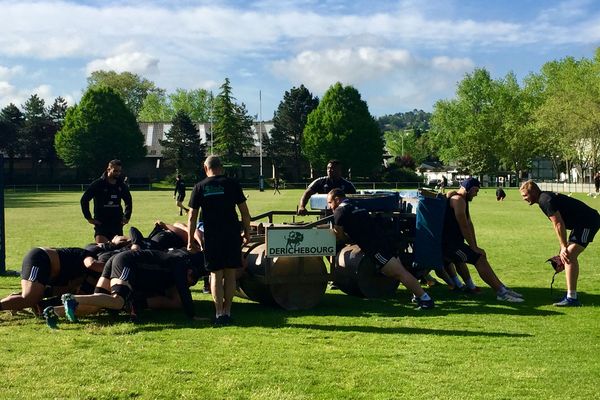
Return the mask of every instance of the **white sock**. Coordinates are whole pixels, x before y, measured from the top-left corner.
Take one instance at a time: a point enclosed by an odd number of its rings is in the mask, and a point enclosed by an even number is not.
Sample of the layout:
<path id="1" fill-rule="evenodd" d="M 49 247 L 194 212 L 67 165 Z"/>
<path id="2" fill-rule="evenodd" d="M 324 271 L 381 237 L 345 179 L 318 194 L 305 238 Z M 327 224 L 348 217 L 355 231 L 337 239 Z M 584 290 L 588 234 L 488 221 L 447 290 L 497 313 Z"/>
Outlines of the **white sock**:
<path id="1" fill-rule="evenodd" d="M 452 281 L 457 288 L 462 288 L 464 285 L 457 276 L 453 276 L 452 278 L 451 276 Z"/>
<path id="2" fill-rule="evenodd" d="M 567 297 L 573 299 L 577 299 L 577 291 L 567 291 Z"/>
<path id="3" fill-rule="evenodd" d="M 471 278 L 468 278 L 465 282 L 466 286 L 470 289 L 475 289 L 476 287 L 474 283 Z"/>

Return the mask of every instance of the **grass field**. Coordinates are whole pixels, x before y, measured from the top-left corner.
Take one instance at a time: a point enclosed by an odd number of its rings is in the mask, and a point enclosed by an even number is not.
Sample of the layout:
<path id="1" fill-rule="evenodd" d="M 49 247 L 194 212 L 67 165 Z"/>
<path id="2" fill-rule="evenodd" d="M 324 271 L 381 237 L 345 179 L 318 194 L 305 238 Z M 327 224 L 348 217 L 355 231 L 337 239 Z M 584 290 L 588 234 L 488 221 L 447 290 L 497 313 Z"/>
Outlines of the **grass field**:
<path id="1" fill-rule="evenodd" d="M 394 300 L 364 300 L 329 290 L 321 304 L 312 310 L 288 312 L 236 298 L 233 310 L 237 325 L 216 330 L 204 321 L 189 322 L 180 312 L 144 314 L 140 324 L 133 324 L 103 316 L 87 318 L 76 324 L 61 323 L 59 331 L 52 331 L 29 314 L 0 313 L 1 399 L 130 399 L 184 398 L 197 399 L 587 399 L 599 398 L 600 360 L 600 237 L 581 255 L 580 294 L 584 307 L 565 309 L 554 308 L 548 287 L 552 269 L 543 261 L 559 250 L 550 223 L 537 206 L 531 207 L 521 201 L 516 190 L 509 191 L 505 202 L 497 203 L 491 190 L 483 190 L 470 207 L 480 246 L 486 250 L 493 267 L 504 282 L 526 296 L 526 303 L 517 305 L 498 303 L 489 287 L 478 297 L 457 296 L 441 286 L 430 289 L 439 307 L 427 313 L 412 309 L 407 291 L 401 288 Z M 79 208 L 80 193 L 15 193 L 6 197 L 6 227 L 7 269 L 20 270 L 21 257 L 33 246 L 81 246 L 92 240 L 92 227 L 84 221 Z M 147 233 L 157 218 L 169 222 L 183 219 L 177 216 L 171 191 L 134 192 L 134 211 L 131 223 Z M 294 209 L 301 190 L 285 190 L 281 196 L 249 190 L 248 204 L 252 215 L 269 210 Z M 197 286 L 193 292 L 198 315 L 212 316 L 213 310 L 210 298 Z M 19 289 L 19 277 L 0 277 L 0 297 Z M 592 199 L 581 195 L 577 197 L 600 210 L 600 198 Z M 558 292 L 565 287 L 562 273 L 555 284 Z"/>

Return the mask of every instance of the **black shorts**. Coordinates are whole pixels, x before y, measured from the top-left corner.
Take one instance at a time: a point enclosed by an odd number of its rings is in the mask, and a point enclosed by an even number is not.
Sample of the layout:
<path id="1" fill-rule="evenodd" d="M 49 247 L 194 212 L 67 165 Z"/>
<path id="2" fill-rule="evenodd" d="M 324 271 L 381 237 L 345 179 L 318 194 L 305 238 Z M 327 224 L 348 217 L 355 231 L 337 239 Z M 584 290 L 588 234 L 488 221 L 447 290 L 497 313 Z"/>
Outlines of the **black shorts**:
<path id="1" fill-rule="evenodd" d="M 386 245 L 384 245 L 377 248 L 365 249 L 361 249 L 374 263 L 377 270 L 381 270 L 389 261 L 390 259 L 394 257 L 394 253 L 391 247 Z"/>
<path id="2" fill-rule="evenodd" d="M 124 252 L 113 257 L 108 261 L 111 261 L 110 275 L 110 279 L 118 279 L 129 283 L 134 277 L 135 267 L 133 257 L 134 259 L 134 255 L 129 252 Z"/>
<path id="3" fill-rule="evenodd" d="M 586 248 L 588 244 L 592 242 L 596 234 L 600 228 L 600 222 L 595 225 L 596 226 L 591 227 L 581 228 L 577 228 L 573 229 L 570 233 L 569 240 L 570 243 L 575 243 L 585 248 Z"/>
<path id="4" fill-rule="evenodd" d="M 467 263 L 475 265 L 483 254 L 473 251 L 467 244 L 463 243 L 459 245 L 454 247 L 447 247 L 443 249 L 443 256 L 445 260 L 453 262 L 456 265 L 462 263 Z"/>
<path id="5" fill-rule="evenodd" d="M 115 236 L 119 235 L 119 236 L 123 235 L 123 226 L 121 222 L 116 223 L 118 224 L 104 222 L 100 225 L 95 225 L 94 230 L 96 236 L 100 235 L 105 236 L 108 240 L 112 240 Z"/>
<path id="6" fill-rule="evenodd" d="M 50 282 L 51 274 L 51 262 L 47 252 L 40 248 L 32 248 L 23 259 L 21 273 L 21 279 L 39 283 L 47 286 Z"/>
<path id="7" fill-rule="evenodd" d="M 178 193 L 176 196 L 176 201 L 179 202 L 183 202 L 186 196 L 186 194 L 184 193 Z"/>
<path id="8" fill-rule="evenodd" d="M 215 238 L 215 235 L 205 235 L 205 249 L 204 253 L 205 259 L 205 267 L 207 271 L 212 272 L 224 269 L 225 268 L 242 268 L 242 255 L 241 248 L 242 240 L 240 234 L 236 235 L 232 235 L 228 238 Z"/>

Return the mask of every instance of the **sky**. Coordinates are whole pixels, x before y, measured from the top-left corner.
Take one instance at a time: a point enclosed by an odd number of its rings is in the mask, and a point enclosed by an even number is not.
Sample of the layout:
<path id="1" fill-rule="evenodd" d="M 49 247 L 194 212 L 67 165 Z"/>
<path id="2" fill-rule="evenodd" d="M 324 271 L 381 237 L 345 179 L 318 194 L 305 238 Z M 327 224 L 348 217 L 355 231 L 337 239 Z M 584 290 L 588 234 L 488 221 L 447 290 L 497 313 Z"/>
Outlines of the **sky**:
<path id="1" fill-rule="evenodd" d="M 501 78 L 511 71 L 521 80 L 529 74 L 538 72 L 544 63 L 566 57 L 592 58 L 600 42 L 600 1 L 596 0 L 408 0 L 404 1 L 358 0 L 167 1 L 163 0 L 100 1 L 0 0 L 0 108 L 12 103 L 20 106 L 35 92 L 49 104 L 58 96 L 66 98 L 70 105 L 79 101 L 87 84 L 86 79 L 93 70 L 130 71 L 150 80 L 165 90 L 205 88 L 217 94 L 226 77 L 230 78 L 234 97 L 246 105 L 250 114 L 269 121 L 286 91 L 303 84 L 320 99 L 328 87 L 337 82 L 355 87 L 375 117 L 418 109 L 432 111 L 437 100 L 453 98 L 459 81 L 476 68 L 486 68 L 494 78 Z"/>

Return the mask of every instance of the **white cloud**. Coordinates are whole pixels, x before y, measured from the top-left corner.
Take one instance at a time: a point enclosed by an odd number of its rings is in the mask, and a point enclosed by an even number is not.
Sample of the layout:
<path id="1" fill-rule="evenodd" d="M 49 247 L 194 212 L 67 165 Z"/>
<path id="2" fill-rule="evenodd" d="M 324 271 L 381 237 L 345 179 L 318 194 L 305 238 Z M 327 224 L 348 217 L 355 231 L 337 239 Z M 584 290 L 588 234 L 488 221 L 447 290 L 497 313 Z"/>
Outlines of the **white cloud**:
<path id="1" fill-rule="evenodd" d="M 43 100 L 47 106 L 51 105 L 59 95 L 56 95 L 51 85 L 47 84 L 42 84 L 32 88 L 19 88 L 7 81 L 0 81 L 0 107 L 3 107 L 11 103 L 15 104 L 19 108 L 26 102 L 28 98 L 35 94 Z M 70 106 L 74 104 L 74 100 L 79 98 L 80 94 L 73 93 L 75 94 L 66 94 L 62 95 Z"/>
<path id="2" fill-rule="evenodd" d="M 439 56 L 428 59 L 421 58 L 404 49 L 387 49 L 363 47 L 359 48 L 338 49 L 319 51 L 304 51 L 291 58 L 274 62 L 272 66 L 274 73 L 291 81 L 304 83 L 309 89 L 322 92 L 337 81 L 354 86 L 368 99 L 370 104 L 380 109 L 403 105 L 400 109 L 414 107 L 429 109 L 438 96 L 444 96 L 453 89 L 457 81 L 467 72 L 471 71 L 475 64 L 469 58 L 455 58 L 447 56 Z"/>
<path id="3" fill-rule="evenodd" d="M 6 80 L 18 75 L 22 75 L 24 72 L 24 67 L 20 66 L 7 67 L 0 65 L 0 80 Z"/>
<path id="4" fill-rule="evenodd" d="M 158 66 L 159 60 L 147 54 L 139 52 L 132 52 L 130 53 L 123 53 L 107 58 L 94 60 L 88 63 L 86 67 L 86 72 L 89 74 L 94 71 L 101 70 L 113 70 L 117 72 L 122 72 L 127 71 L 142 74 L 154 74 L 158 72 Z"/>

